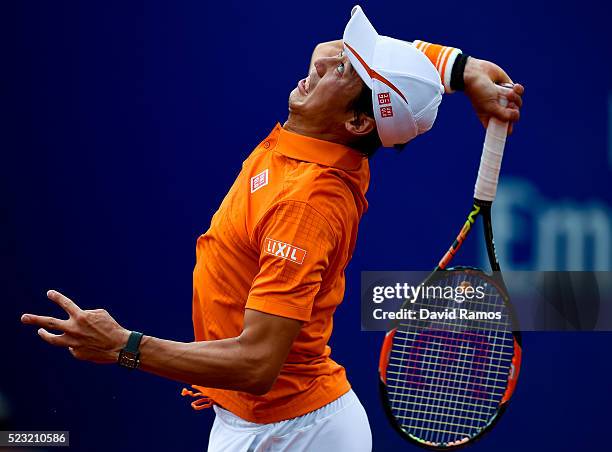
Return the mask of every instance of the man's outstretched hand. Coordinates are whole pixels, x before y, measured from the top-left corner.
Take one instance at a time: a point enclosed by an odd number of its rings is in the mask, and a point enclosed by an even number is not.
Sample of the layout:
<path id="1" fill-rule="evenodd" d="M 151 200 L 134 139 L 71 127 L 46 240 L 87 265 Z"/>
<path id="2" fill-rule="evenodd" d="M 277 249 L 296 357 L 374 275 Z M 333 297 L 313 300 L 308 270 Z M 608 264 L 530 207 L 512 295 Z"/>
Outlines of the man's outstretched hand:
<path id="1" fill-rule="evenodd" d="M 520 84 L 514 84 L 512 91 L 508 91 L 506 95 L 508 102 L 507 107 L 502 107 L 497 100 L 501 89 L 495 84 L 508 83 L 514 83 L 502 68 L 491 62 L 470 57 L 467 61 L 464 73 L 465 93 L 470 100 L 482 125 L 486 127 L 491 116 L 510 123 L 509 132 L 512 133 L 512 124 L 518 121 L 520 117 L 520 109 L 522 105 L 522 96 L 525 88 Z"/>
<path id="2" fill-rule="evenodd" d="M 119 351 L 126 345 L 130 332 L 119 325 L 106 310 L 101 309 L 89 310 L 82 310 L 70 299 L 57 291 L 51 290 L 47 292 L 47 297 L 61 307 L 69 316 L 68 320 L 30 314 L 24 314 L 21 318 L 22 323 L 39 326 L 38 333 L 41 338 L 53 346 L 67 347 L 73 356 L 78 359 L 87 360 L 99 363 L 113 363 L 117 362 Z M 53 334 L 47 330 L 56 330 L 63 334 Z"/>

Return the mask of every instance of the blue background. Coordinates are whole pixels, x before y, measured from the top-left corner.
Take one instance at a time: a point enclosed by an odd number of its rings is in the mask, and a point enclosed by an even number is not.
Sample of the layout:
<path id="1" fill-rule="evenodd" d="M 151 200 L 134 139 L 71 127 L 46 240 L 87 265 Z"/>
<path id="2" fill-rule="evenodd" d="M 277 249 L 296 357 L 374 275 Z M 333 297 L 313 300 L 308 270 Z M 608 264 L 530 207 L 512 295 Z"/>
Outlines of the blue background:
<path id="1" fill-rule="evenodd" d="M 191 276 L 196 238 L 207 229 L 209 221 L 249 152 L 286 115 L 288 94 L 306 73 L 311 51 L 317 42 L 340 38 L 353 1 L 225 2 L 86 2 L 2 1 L 0 8 L 0 173 L 1 339 L 0 392 L 5 396 L 2 428 L 70 430 L 73 450 L 205 450 L 212 412 L 194 412 L 179 394 L 182 385 L 143 373 L 80 362 L 40 341 L 33 329 L 19 324 L 21 312 L 60 314 L 43 295 L 49 287 L 65 292 L 84 308 L 105 307 L 126 327 L 164 338 L 191 341 Z M 455 45 L 471 55 L 497 62 L 526 87 L 522 118 L 508 144 L 500 195 L 519 203 L 496 212 L 504 269 L 610 269 L 612 154 L 608 140 L 611 105 L 609 12 L 603 1 L 539 2 L 521 0 L 506 4 L 486 2 L 361 2 L 380 33 L 410 40 L 419 39 Z M 362 222 L 357 249 L 348 270 L 346 298 L 336 314 L 332 356 L 346 367 L 351 381 L 369 414 L 376 451 L 416 450 L 397 436 L 387 424 L 377 394 L 377 360 L 382 334 L 359 331 L 359 271 L 430 269 L 453 238 L 468 208 L 484 132 L 464 95 L 445 96 L 434 130 L 410 144 L 402 155 L 385 149 L 373 157 L 369 210 Z M 598 441 L 609 433 L 611 396 L 611 334 L 525 333 L 523 370 L 512 405 L 494 431 L 473 447 L 473 451 L 556 451 L 601 450 Z M 584 232 L 585 262 L 567 253 L 568 231 Z M 478 238 L 468 242 L 457 262 L 471 264 L 482 260 Z M 543 248 L 538 245 L 552 235 L 559 238 Z"/>

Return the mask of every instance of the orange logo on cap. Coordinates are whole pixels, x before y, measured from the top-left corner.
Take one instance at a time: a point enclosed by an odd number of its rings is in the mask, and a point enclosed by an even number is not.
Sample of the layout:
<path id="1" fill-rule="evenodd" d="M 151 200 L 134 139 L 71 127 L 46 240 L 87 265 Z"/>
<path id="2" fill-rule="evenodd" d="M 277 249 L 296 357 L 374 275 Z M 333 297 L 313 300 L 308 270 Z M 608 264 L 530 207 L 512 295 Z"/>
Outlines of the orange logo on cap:
<path id="1" fill-rule="evenodd" d="M 264 249 L 266 253 L 298 264 L 302 264 L 306 255 L 306 250 L 299 248 L 287 243 L 268 238 L 265 238 Z"/>

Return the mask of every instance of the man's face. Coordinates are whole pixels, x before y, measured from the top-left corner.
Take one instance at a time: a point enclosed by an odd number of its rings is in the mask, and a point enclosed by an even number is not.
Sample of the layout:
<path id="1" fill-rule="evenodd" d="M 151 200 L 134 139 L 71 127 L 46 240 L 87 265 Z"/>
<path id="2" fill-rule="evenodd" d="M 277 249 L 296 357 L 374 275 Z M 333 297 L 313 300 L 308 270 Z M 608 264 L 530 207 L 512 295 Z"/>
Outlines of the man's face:
<path id="1" fill-rule="evenodd" d="M 315 60 L 308 76 L 298 82 L 297 86 L 291 93 L 289 99 L 289 109 L 292 114 L 297 114 L 312 127 L 318 127 L 321 132 L 344 130 L 344 123 L 352 118 L 354 114 L 349 108 L 350 104 L 360 93 L 364 84 L 346 56 L 341 51 L 337 56 L 319 58 Z"/>

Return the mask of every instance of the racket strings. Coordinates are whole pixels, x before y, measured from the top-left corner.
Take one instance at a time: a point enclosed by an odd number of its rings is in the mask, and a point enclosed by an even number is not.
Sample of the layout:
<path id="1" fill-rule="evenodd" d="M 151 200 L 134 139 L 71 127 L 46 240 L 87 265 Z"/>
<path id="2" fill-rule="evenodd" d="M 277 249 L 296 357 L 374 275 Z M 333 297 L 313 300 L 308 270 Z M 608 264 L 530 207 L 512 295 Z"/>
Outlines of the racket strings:
<path id="1" fill-rule="evenodd" d="M 466 436 L 470 437 L 486 426 L 490 418 L 495 414 L 505 388 L 505 382 L 498 385 L 488 383 L 477 366 L 473 366 L 470 371 L 466 364 L 457 362 L 452 369 L 437 369 L 434 361 L 424 362 L 421 373 L 426 384 L 414 384 L 413 377 L 395 379 L 392 391 L 400 397 L 391 396 L 396 415 L 408 423 L 409 430 L 414 435 L 436 443 L 450 443 L 462 439 Z M 441 431 L 440 425 L 454 426 L 455 437 L 438 435 L 434 437 L 418 432 L 422 430 L 435 433 L 432 424 L 439 424 L 436 428 Z M 467 418 L 460 410 L 470 409 L 471 415 Z M 453 422 L 451 418 L 458 418 L 464 420 L 460 423 Z M 442 351 L 442 346 L 438 344 L 431 347 Z M 444 371 L 448 377 L 442 377 Z"/>
<path id="2" fill-rule="evenodd" d="M 510 313 L 506 311 L 503 297 L 495 287 L 476 273 L 449 272 L 448 280 L 440 281 L 440 285 L 457 287 L 467 282 L 473 286 L 481 285 L 487 288 L 483 300 L 470 301 L 470 310 L 501 311 L 502 317 L 494 321 L 480 320 L 467 322 L 442 320 L 422 321 L 401 324 L 395 333 L 387 371 L 387 389 L 390 408 L 403 430 L 420 442 L 440 446 L 457 444 L 475 436 L 490 424 L 495 417 L 507 385 L 511 361 L 514 353 L 510 317 Z M 419 307 L 429 306 L 438 310 L 449 300 L 431 298 L 419 300 Z"/>
<path id="3" fill-rule="evenodd" d="M 474 365 L 470 373 L 465 363 L 456 363 L 452 369 L 443 369 L 448 377 L 443 377 L 443 370 L 435 367 L 435 362 L 426 362 L 421 372 L 426 384 L 413 384 L 414 378 L 396 379 L 391 390 L 400 397 L 391 396 L 396 415 L 404 418 L 414 435 L 436 443 L 450 443 L 475 434 L 484 427 L 495 413 L 505 389 L 505 383 L 491 384 Z M 440 424 L 456 427 L 453 431 L 456 437 L 447 436 L 443 437 L 419 434 L 419 429 L 435 433 L 430 424 L 439 424 L 436 428 L 441 431 Z M 452 418 L 461 419 L 461 423 L 453 422 Z M 465 410 L 470 410 L 470 416 L 465 416 Z M 442 350 L 439 344 L 437 349 Z"/>

